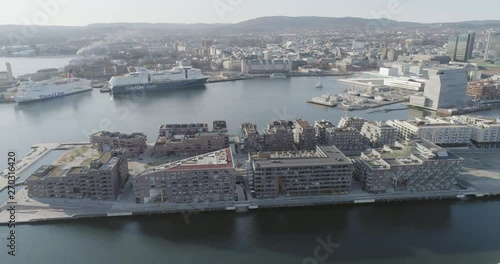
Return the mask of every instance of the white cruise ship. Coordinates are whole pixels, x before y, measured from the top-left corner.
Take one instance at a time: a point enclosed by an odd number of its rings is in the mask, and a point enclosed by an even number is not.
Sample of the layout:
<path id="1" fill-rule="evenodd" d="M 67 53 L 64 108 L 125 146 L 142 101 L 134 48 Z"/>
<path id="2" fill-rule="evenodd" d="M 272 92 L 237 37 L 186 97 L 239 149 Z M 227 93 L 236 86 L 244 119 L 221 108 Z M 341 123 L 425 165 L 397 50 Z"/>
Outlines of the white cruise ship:
<path id="1" fill-rule="evenodd" d="M 42 81 L 35 82 L 31 81 L 21 81 L 17 94 L 13 98 L 17 103 L 21 103 L 55 98 L 92 90 L 90 86 L 90 80 L 76 78 L 71 75 L 67 78 L 61 78 L 53 79 Z"/>
<path id="2" fill-rule="evenodd" d="M 191 61 L 184 60 L 179 62 L 179 66 L 175 67 L 171 70 L 158 72 L 149 70 L 141 67 L 135 67 L 136 72 L 129 73 L 123 76 L 115 76 L 110 79 L 109 86 L 113 94 L 128 93 L 139 91 L 160 91 L 184 88 L 196 86 L 201 86 L 205 84 L 209 77 L 202 74 L 201 70 L 197 69 L 191 67 Z"/>

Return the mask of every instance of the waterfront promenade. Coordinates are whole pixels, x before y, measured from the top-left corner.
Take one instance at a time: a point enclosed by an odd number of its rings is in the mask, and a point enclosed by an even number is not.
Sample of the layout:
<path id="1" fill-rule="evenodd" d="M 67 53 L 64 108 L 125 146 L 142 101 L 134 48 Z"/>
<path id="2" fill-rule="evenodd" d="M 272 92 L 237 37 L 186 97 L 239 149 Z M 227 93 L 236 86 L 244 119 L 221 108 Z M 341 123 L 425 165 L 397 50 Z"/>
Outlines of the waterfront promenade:
<path id="1" fill-rule="evenodd" d="M 53 150 L 59 147 L 61 145 L 58 143 L 51 143 L 47 144 L 39 144 L 32 146 L 32 150 L 27 154 L 19 158 L 19 153 L 16 153 L 16 169 L 15 176 L 17 181 L 22 174 L 22 173 L 28 169 L 38 161 Z M 8 178 L 7 180 L 8 170 L 4 169 L 0 174 L 0 192 L 5 189 L 8 185 Z"/>

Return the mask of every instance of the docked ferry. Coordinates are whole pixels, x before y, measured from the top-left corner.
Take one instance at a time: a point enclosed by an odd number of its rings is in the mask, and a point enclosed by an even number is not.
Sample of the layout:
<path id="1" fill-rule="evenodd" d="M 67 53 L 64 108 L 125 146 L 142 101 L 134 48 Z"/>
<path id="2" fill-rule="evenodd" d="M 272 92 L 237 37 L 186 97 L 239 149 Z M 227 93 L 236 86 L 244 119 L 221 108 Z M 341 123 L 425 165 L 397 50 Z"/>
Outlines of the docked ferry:
<path id="1" fill-rule="evenodd" d="M 190 61 L 183 60 L 178 64 L 180 65 L 170 70 L 158 72 L 149 70 L 141 67 L 135 67 L 136 71 L 122 76 L 115 76 L 110 79 L 109 84 L 109 88 L 113 94 L 129 93 L 139 91 L 159 91 L 176 89 L 204 85 L 209 77 L 202 74 L 201 70 L 193 68 L 192 69 Z"/>
<path id="2" fill-rule="evenodd" d="M 22 103 L 41 100 L 44 100 L 61 97 L 93 90 L 90 86 L 90 80 L 76 78 L 70 73 L 67 78 L 59 78 L 36 82 L 32 81 L 20 81 L 17 94 L 12 97 L 17 103 Z"/>

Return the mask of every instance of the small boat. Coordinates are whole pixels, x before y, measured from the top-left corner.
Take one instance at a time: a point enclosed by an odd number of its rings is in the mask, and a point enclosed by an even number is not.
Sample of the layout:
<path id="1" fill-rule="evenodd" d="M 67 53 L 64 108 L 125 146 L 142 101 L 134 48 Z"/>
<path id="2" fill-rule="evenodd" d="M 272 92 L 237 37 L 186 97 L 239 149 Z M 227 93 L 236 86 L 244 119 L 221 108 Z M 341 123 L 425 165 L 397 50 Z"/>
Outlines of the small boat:
<path id="1" fill-rule="evenodd" d="M 287 76 L 286 74 L 282 73 L 274 73 L 270 75 L 270 78 L 286 78 Z"/>
<path id="2" fill-rule="evenodd" d="M 323 85 L 321 81 L 321 77 L 320 76 L 318 83 L 314 86 L 317 88 L 323 88 Z"/>
<path id="3" fill-rule="evenodd" d="M 93 88 L 102 88 L 106 83 L 107 82 L 97 81 L 91 81 L 90 86 Z"/>

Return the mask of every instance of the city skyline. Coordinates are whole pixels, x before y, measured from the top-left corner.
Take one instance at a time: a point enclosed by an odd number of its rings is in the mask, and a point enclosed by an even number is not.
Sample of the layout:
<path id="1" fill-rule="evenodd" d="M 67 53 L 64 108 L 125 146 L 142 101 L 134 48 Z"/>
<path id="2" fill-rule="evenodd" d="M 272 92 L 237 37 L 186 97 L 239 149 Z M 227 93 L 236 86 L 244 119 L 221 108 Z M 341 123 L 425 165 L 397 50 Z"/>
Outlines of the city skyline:
<path id="1" fill-rule="evenodd" d="M 500 3 L 489 0 L 476 1 L 475 5 L 488 6 L 480 12 L 467 12 L 471 6 L 467 3 L 456 2 L 452 4 L 427 0 L 422 1 L 382 0 L 369 1 L 359 0 L 350 1 L 350 5 L 339 5 L 336 1 L 316 0 L 307 2 L 314 8 L 305 8 L 303 2 L 295 1 L 287 1 L 285 6 L 282 1 L 269 1 L 257 0 L 253 1 L 239 0 L 190 0 L 179 2 L 165 2 L 153 0 L 144 0 L 139 6 L 133 2 L 113 0 L 98 2 L 94 0 L 79 2 L 70 0 L 16 1 L 8 0 L 0 11 L 0 25 L 21 24 L 83 26 L 95 23 L 185 23 L 189 24 L 202 23 L 212 24 L 217 23 L 236 23 L 260 17 L 273 16 L 287 16 L 296 17 L 307 16 L 330 17 L 357 17 L 370 19 L 387 18 L 398 21 L 428 23 L 459 22 L 477 20 L 494 20 L 498 18 L 496 12 L 500 7 Z M 444 14 L 442 10 L 449 10 Z M 80 15 L 88 13 L 92 15 Z"/>

